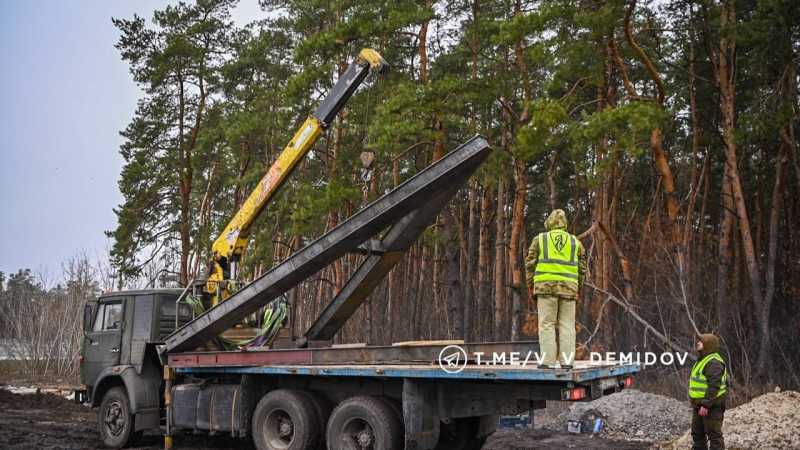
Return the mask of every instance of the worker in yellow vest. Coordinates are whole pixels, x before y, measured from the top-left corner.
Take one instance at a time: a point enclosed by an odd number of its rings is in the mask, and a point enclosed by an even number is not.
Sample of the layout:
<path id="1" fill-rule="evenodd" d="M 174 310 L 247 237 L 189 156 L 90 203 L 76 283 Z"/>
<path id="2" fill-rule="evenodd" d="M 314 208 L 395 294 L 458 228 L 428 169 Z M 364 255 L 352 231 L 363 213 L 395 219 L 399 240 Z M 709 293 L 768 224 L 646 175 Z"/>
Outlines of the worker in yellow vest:
<path id="1" fill-rule="evenodd" d="M 691 426 L 691 432 L 693 440 L 693 450 L 724 450 L 724 442 L 722 429 L 728 385 L 728 376 L 726 364 L 719 352 L 719 338 L 712 334 L 701 334 L 696 346 L 699 358 L 692 368 L 688 385 L 688 393 L 693 411 Z"/>
<path id="2" fill-rule="evenodd" d="M 567 232 L 567 219 L 564 211 L 558 208 L 550 213 L 545 222 L 545 232 L 539 234 L 532 240 L 525 262 L 527 284 L 531 296 L 535 296 L 537 303 L 541 368 L 556 368 L 556 362 L 560 363 L 560 368 L 571 369 L 575 358 L 575 316 L 576 306 L 586 269 L 586 256 L 582 245 L 577 237 Z"/>

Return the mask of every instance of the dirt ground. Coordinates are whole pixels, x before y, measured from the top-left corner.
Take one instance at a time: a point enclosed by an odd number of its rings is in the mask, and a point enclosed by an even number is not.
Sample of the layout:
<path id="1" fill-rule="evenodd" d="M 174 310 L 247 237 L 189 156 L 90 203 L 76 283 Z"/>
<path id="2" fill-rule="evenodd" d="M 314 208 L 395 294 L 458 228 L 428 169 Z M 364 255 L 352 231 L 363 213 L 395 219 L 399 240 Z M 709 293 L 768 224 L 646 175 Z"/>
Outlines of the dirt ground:
<path id="1" fill-rule="evenodd" d="M 651 443 L 613 440 L 602 438 L 588 434 L 580 434 L 558 433 L 552 431 L 538 430 L 503 430 L 495 433 L 484 446 L 482 450 L 553 450 L 560 449 L 605 450 L 615 449 L 620 450 L 634 450 L 647 449 L 651 447 Z"/>
<path id="2" fill-rule="evenodd" d="M 103 449 L 96 426 L 96 410 L 80 405 L 61 397 L 50 394 L 15 394 L 0 388 L 0 449 L 41 450 L 60 450 Z M 226 450 L 253 448 L 247 441 L 223 437 L 215 437 L 183 435 L 176 438 L 175 449 L 209 449 Z M 138 440 L 133 448 L 139 450 L 158 450 L 163 448 L 163 439 L 158 433 L 150 433 Z"/>
<path id="3" fill-rule="evenodd" d="M 96 411 L 52 394 L 15 394 L 0 388 L 0 449 L 47 450 L 103 449 L 96 428 Z M 576 435 L 538 430 L 506 430 L 495 433 L 483 449 L 490 450 L 522 450 L 535 449 L 550 450 L 570 448 L 583 449 L 613 449 L 628 450 L 648 448 L 648 444 L 603 439 L 586 435 Z M 181 435 L 175 437 L 175 449 L 194 450 L 214 449 L 219 450 L 253 448 L 250 442 L 218 436 L 211 438 L 204 436 Z M 157 450 L 162 448 L 163 442 L 160 435 L 153 433 L 142 437 L 133 448 L 140 450 Z"/>

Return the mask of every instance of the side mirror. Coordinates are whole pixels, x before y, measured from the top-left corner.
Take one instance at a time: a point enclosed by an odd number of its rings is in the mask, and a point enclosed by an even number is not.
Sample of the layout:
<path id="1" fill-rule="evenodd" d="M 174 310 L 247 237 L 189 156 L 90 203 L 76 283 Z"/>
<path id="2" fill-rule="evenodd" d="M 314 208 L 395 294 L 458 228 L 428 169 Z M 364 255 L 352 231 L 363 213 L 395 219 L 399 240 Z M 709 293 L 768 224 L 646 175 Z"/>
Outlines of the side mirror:
<path id="1" fill-rule="evenodd" d="M 84 306 L 83 317 L 83 328 L 84 332 L 90 331 L 92 326 L 92 310 L 91 305 L 87 304 Z"/>

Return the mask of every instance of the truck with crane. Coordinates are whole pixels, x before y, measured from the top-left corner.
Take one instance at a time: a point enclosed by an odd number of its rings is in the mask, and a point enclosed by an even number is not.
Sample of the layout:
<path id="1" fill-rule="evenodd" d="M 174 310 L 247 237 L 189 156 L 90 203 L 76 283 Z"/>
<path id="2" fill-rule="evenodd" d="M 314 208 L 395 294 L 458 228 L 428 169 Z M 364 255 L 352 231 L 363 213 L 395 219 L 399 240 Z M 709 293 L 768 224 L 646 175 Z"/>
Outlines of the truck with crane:
<path id="1" fill-rule="evenodd" d="M 154 289 L 106 293 L 88 303 L 84 312 L 85 339 L 81 360 L 81 381 L 85 388 L 76 392 L 76 400 L 98 408 L 98 428 L 105 446 L 123 448 L 145 430 L 163 430 L 165 448 L 171 448 L 182 432 L 220 434 L 252 439 L 258 450 L 348 449 L 479 449 L 495 429 L 500 413 L 541 409 L 547 400 L 579 401 L 596 398 L 629 387 L 639 365 L 577 361 L 571 369 L 538 369 L 529 357 L 539 349 L 536 341 L 506 342 L 421 341 L 382 346 L 333 343 L 334 337 L 492 151 L 486 139 L 476 135 L 238 290 L 235 285 L 235 265 L 246 248 L 248 232 L 257 216 L 370 72 L 381 71 L 387 65 L 376 51 L 365 48 L 341 76 L 329 94 L 303 124 L 213 246 L 214 267 L 207 281 L 201 285 L 211 309 L 197 313 L 186 301 L 197 284 L 180 289 Z M 230 350 L 207 344 L 269 305 L 343 255 L 353 252 L 363 255 L 363 261 L 302 336 L 271 345 L 271 340 Z M 510 355 L 511 364 L 504 364 L 490 355 Z"/>

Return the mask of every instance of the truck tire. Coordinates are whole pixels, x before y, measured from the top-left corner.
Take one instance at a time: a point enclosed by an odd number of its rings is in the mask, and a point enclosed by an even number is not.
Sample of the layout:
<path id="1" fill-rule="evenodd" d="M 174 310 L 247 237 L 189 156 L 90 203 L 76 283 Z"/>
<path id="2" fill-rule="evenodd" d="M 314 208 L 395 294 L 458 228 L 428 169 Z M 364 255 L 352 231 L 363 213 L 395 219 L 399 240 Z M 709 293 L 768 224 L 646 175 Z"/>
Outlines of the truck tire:
<path id="1" fill-rule="evenodd" d="M 398 419 L 396 413 L 387 402 L 379 398 L 367 396 L 357 396 L 345 400 L 335 408 L 328 422 L 326 435 L 328 450 L 360 450 L 364 449 L 381 450 L 402 450 L 404 446 L 402 424 Z"/>
<path id="2" fill-rule="evenodd" d="M 260 450 L 305 450 L 315 448 L 318 444 L 323 426 L 318 422 L 316 409 L 307 394 L 297 391 L 278 389 L 268 393 L 259 401 L 253 414 L 252 423 L 252 435 L 256 448 Z"/>
<path id="3" fill-rule="evenodd" d="M 107 446 L 113 448 L 122 448 L 127 446 L 132 442 L 135 435 L 134 430 L 134 417 L 130 411 L 129 401 L 126 390 L 120 386 L 109 389 L 104 395 L 98 411 L 98 426 L 102 441 Z"/>
<path id="4" fill-rule="evenodd" d="M 402 427 L 403 421 L 403 415 L 402 406 L 399 401 L 391 398 L 385 397 L 381 397 L 380 399 L 387 403 L 395 414 L 395 416 Z"/>
<path id="5" fill-rule="evenodd" d="M 299 392 L 307 397 L 313 406 L 319 427 L 319 436 L 317 449 L 326 449 L 325 428 L 332 411 L 332 406 L 329 400 L 325 396 L 307 391 L 297 391 Z"/>

